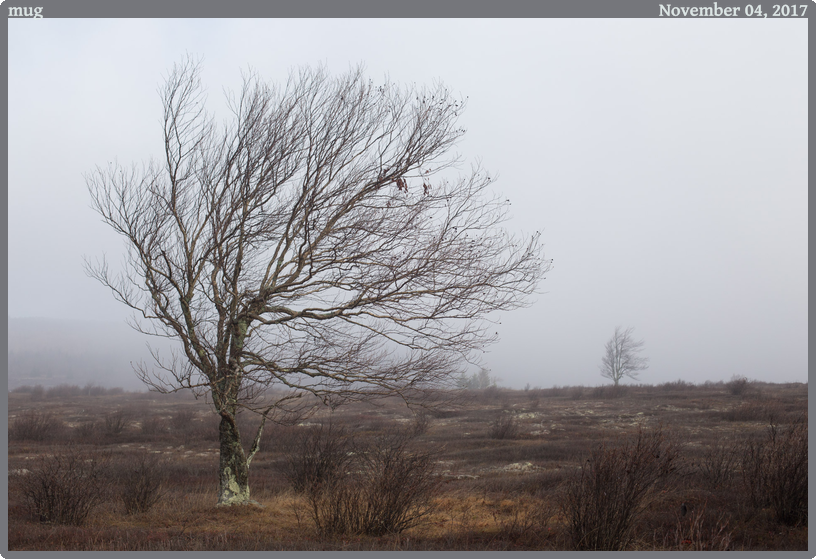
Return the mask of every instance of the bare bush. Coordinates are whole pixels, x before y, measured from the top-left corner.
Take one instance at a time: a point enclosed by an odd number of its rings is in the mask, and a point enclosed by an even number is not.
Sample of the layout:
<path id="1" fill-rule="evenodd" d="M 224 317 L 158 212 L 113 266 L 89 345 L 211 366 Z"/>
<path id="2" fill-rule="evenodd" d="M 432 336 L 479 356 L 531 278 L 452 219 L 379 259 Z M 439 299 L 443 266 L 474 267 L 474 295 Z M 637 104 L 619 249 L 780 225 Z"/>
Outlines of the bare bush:
<path id="1" fill-rule="evenodd" d="M 173 431 L 183 431 L 189 429 L 195 417 L 195 412 L 190 409 L 183 409 L 175 413 L 174 413 L 170 421 L 170 424 Z"/>
<path id="2" fill-rule="evenodd" d="M 677 379 L 679 380 L 671 382 L 666 382 L 658 386 L 665 391 L 670 391 L 679 390 L 681 391 L 692 390 L 697 387 L 695 384 L 681 379 Z"/>
<path id="3" fill-rule="evenodd" d="M 774 423 L 780 419 L 783 411 L 778 402 L 772 400 L 768 401 L 746 401 L 735 407 L 727 410 L 719 414 L 724 420 L 736 422 L 745 421 L 761 421 L 769 423 Z"/>
<path id="4" fill-rule="evenodd" d="M 160 417 L 146 417 L 141 423 L 140 427 L 142 434 L 150 436 L 165 433 L 167 429 L 166 421 Z"/>
<path id="5" fill-rule="evenodd" d="M 70 448 L 63 453 L 42 457 L 37 465 L 32 468 L 29 474 L 20 478 L 24 507 L 36 520 L 46 523 L 81 525 L 95 507 L 109 495 L 109 486 L 105 470 L 109 458 L 107 454 L 96 453 L 86 454 Z"/>
<path id="6" fill-rule="evenodd" d="M 58 436 L 64 429 L 63 423 L 57 419 L 50 412 L 42 413 L 34 410 L 30 410 L 22 413 L 16 418 L 9 429 L 9 440 L 22 441 L 43 441 Z"/>
<path id="7" fill-rule="evenodd" d="M 737 470 L 739 463 L 738 448 L 738 444 L 733 442 L 716 442 L 706 450 L 699 462 L 696 464 L 698 472 L 704 483 L 708 488 L 713 489 L 730 486 Z"/>
<path id="8" fill-rule="evenodd" d="M 82 388 L 76 385 L 61 384 L 50 388 L 45 393 L 45 397 L 49 399 L 61 399 L 77 397 L 82 395 Z"/>
<path id="9" fill-rule="evenodd" d="M 411 435 L 415 437 L 426 433 L 430 428 L 432 421 L 430 414 L 423 409 L 419 409 L 414 412 L 411 424 Z"/>
<path id="10" fill-rule="evenodd" d="M 127 514 L 147 512 L 164 496 L 164 489 L 168 475 L 163 463 L 154 455 L 140 453 L 125 467 L 125 471 L 119 476 L 122 481 L 122 486 L 119 494 Z"/>
<path id="11" fill-rule="evenodd" d="M 356 446 L 350 471 L 337 469 L 321 483 L 312 484 L 306 492 L 310 515 L 319 533 L 324 534 L 364 534 L 376 536 L 399 533 L 420 523 L 432 510 L 431 497 L 440 480 L 434 475 L 434 462 L 430 453 L 412 451 L 409 447 L 410 434 L 402 432 L 379 438 L 370 445 Z"/>
<path id="12" fill-rule="evenodd" d="M 674 471 L 674 464 L 677 455 L 676 448 L 659 428 L 649 432 L 639 429 L 635 438 L 615 447 L 609 447 L 603 444 L 592 451 L 589 459 L 582 465 L 580 473 L 568 481 L 560 500 L 560 508 L 566 518 L 574 550 L 624 550 L 633 538 L 633 529 L 636 521 L 645 508 L 656 484 Z"/>
<path id="13" fill-rule="evenodd" d="M 739 396 L 744 395 L 750 388 L 750 381 L 746 377 L 738 375 L 733 375 L 730 381 L 728 381 L 725 385 L 727 389 L 732 395 Z"/>
<path id="14" fill-rule="evenodd" d="M 772 423 L 768 428 L 766 437 L 759 441 L 750 441 L 745 445 L 742 460 L 742 476 L 746 493 L 751 504 L 757 508 L 771 507 L 777 520 L 785 525 L 799 525 L 807 522 L 808 512 L 808 439 L 807 418 L 804 414 L 794 423 L 784 429 Z"/>
<path id="15" fill-rule="evenodd" d="M 297 492 L 309 490 L 313 491 L 337 477 L 345 468 L 349 461 L 350 440 L 346 429 L 328 420 L 316 426 L 307 428 L 287 456 L 283 474 Z"/>
<path id="16" fill-rule="evenodd" d="M 104 429 L 106 434 L 111 435 L 119 435 L 126 429 L 130 421 L 127 413 L 123 410 L 120 409 L 113 412 L 107 413 L 104 417 Z"/>
<path id="17" fill-rule="evenodd" d="M 95 441 L 99 431 L 99 424 L 93 420 L 87 420 L 76 426 L 73 431 L 74 439 L 78 441 Z"/>
<path id="18" fill-rule="evenodd" d="M 88 382 L 82 389 L 83 394 L 89 396 L 103 396 L 107 394 L 107 389 L 101 386 L 96 385 L 92 382 Z"/>
<path id="19" fill-rule="evenodd" d="M 488 432 L 488 436 L 492 439 L 497 439 L 501 440 L 506 439 L 515 439 L 519 433 L 519 426 L 512 414 L 499 414 L 491 423 Z"/>
<path id="20" fill-rule="evenodd" d="M 30 385 L 22 385 L 9 390 L 9 394 L 29 394 L 33 391 L 33 387 Z"/>
<path id="21" fill-rule="evenodd" d="M 575 386 L 570 389 L 569 394 L 570 399 L 574 400 L 578 400 L 584 397 L 584 386 Z"/>

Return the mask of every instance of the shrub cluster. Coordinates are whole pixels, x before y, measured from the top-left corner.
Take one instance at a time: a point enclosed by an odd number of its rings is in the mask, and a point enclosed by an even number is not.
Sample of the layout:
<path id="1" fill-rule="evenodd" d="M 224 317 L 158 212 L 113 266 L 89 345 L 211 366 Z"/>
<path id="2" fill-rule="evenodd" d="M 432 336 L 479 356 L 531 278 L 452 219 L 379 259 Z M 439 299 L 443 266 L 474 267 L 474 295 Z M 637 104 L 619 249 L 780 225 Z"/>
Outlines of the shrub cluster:
<path id="1" fill-rule="evenodd" d="M 788 525 L 799 525 L 807 522 L 808 512 L 808 439 L 807 416 L 803 415 L 795 422 L 785 429 L 771 423 L 764 439 L 747 443 L 744 451 L 742 463 L 742 476 L 746 493 L 752 505 L 757 508 L 771 507 L 778 522 Z"/>
<path id="2" fill-rule="evenodd" d="M 514 439 L 518 437 L 519 433 L 519 426 L 512 414 L 499 414 L 491 423 L 488 432 L 488 436 L 492 439 Z"/>
<path id="3" fill-rule="evenodd" d="M 577 550 L 596 550 L 615 551 L 624 550 L 631 540 L 635 523 L 641 515 L 656 484 L 673 473 L 677 455 L 675 446 L 666 439 L 661 428 L 649 432 L 639 429 L 635 438 L 617 446 L 602 445 L 594 449 L 578 474 L 568 481 L 560 501 L 560 508 L 566 519 L 573 547 Z"/>
<path id="4" fill-rule="evenodd" d="M 162 463 L 154 456 L 142 453 L 135 456 L 119 475 L 121 486 L 119 495 L 127 514 L 147 512 L 164 496 L 164 490 L 167 480 L 167 472 Z"/>
<path id="5" fill-rule="evenodd" d="M 20 414 L 12 423 L 9 429 L 9 440 L 16 441 L 42 441 L 58 437 L 64 430 L 64 424 L 56 418 L 50 413 L 41 413 L 33 410 L 29 410 Z"/>
<path id="6" fill-rule="evenodd" d="M 109 459 L 108 455 L 99 453 L 86 454 L 70 448 L 67 452 L 41 458 L 39 464 L 21 479 L 24 507 L 33 517 L 41 522 L 48 523 L 82 525 L 93 509 L 108 496 L 109 488 L 105 467 Z"/>
<path id="7" fill-rule="evenodd" d="M 126 463 L 112 464 L 110 454 L 98 451 L 84 452 L 72 446 L 60 452 L 42 457 L 30 470 L 16 478 L 22 497 L 24 510 L 33 518 L 43 523 L 82 525 L 90 514 L 99 504 L 112 498 L 120 500 L 127 514 L 149 511 L 163 496 L 168 476 L 166 466 L 156 458 L 146 453 L 133 454 Z"/>
<path id="8" fill-rule="evenodd" d="M 741 396 L 745 394 L 749 391 L 750 387 L 750 382 L 745 376 L 734 375 L 725 385 L 729 392 L 733 395 L 737 396 Z"/>
<path id="9" fill-rule="evenodd" d="M 77 385 L 61 384 L 47 389 L 43 386 L 39 384 L 33 386 L 29 385 L 25 385 L 17 387 L 10 391 L 11 393 L 24 394 L 30 394 L 32 400 L 40 400 L 44 398 L 52 399 L 59 398 L 66 398 L 82 396 L 105 396 L 118 395 L 124 393 L 124 390 L 120 387 L 107 388 L 90 383 L 82 387 Z"/>
<path id="10" fill-rule="evenodd" d="M 440 480 L 434 474 L 434 462 L 430 453 L 413 451 L 410 446 L 413 434 L 406 432 L 398 432 L 377 438 L 368 445 L 354 442 L 343 428 L 327 423 L 308 430 L 301 439 L 301 444 L 289 457 L 286 474 L 293 486 L 304 494 L 309 514 L 319 534 L 364 534 L 377 536 L 401 532 L 417 524 L 431 512 L 431 497 Z"/>

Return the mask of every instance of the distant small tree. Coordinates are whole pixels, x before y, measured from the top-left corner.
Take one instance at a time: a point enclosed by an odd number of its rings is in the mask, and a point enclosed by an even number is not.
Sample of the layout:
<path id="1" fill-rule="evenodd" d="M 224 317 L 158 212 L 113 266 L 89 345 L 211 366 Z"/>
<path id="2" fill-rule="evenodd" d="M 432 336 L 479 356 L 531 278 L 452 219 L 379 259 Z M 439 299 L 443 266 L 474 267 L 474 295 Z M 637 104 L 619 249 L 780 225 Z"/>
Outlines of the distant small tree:
<path id="1" fill-rule="evenodd" d="M 636 379 L 640 371 L 648 368 L 648 359 L 638 355 L 644 344 L 644 340 L 636 341 L 632 336 L 634 328 L 630 327 L 624 330 L 619 325 L 605 347 L 605 354 L 602 360 L 601 371 L 601 376 L 611 379 L 616 387 L 624 376 Z"/>

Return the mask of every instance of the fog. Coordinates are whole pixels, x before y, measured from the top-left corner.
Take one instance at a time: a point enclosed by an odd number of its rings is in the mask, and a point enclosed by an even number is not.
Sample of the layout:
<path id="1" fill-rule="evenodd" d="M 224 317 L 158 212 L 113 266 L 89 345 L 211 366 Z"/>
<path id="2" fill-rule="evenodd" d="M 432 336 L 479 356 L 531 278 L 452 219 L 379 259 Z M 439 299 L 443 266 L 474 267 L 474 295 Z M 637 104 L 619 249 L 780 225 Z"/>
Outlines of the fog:
<path id="1" fill-rule="evenodd" d="M 145 357 L 144 338 L 124 330 L 129 311 L 82 271 L 83 256 L 120 262 L 126 246 L 92 211 L 83 175 L 114 160 L 126 166 L 162 156 L 161 102 L 157 91 L 169 69 L 188 53 L 201 58 L 210 107 L 224 116 L 224 89 L 238 89 L 242 71 L 250 67 L 270 81 L 283 81 L 293 67 L 323 63 L 334 74 L 362 62 L 371 79 L 430 85 L 439 80 L 468 100 L 462 123 L 469 130 L 457 150 L 467 162 L 477 161 L 499 177 L 494 189 L 513 202 L 509 230 L 528 233 L 540 231 L 553 266 L 528 308 L 495 317 L 500 340 L 484 358 L 503 386 L 599 385 L 609 382 L 598 374 L 604 345 L 618 325 L 633 328 L 651 362 L 639 382 L 728 380 L 733 374 L 770 382 L 808 381 L 807 20 L 765 20 L 68 20 L 9 20 L 8 312 L 10 377 L 22 371 L 20 351 L 36 358 L 83 349 L 97 364 L 99 381 L 123 378 L 119 386 L 138 386 L 128 364 Z M 89 380 L 77 371 L 71 383 Z M 98 331 L 110 334 L 100 344 Z M 58 357 L 47 368 L 61 367 Z"/>

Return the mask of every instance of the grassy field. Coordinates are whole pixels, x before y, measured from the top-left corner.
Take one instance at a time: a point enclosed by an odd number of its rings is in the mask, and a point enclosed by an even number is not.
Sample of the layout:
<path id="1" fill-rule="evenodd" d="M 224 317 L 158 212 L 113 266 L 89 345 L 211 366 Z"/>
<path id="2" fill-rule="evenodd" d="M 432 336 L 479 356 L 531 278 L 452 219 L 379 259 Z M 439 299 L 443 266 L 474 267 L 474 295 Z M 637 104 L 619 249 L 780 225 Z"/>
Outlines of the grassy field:
<path id="1" fill-rule="evenodd" d="M 496 388 L 466 393 L 458 404 L 415 413 L 396 400 L 324 410 L 297 425 L 268 427 L 250 470 L 251 493 L 261 506 L 216 507 L 218 456 L 217 419 L 205 403 L 184 395 L 167 396 L 62 386 L 48 390 L 25 387 L 9 394 L 9 550 L 546 550 L 569 549 L 692 550 L 807 550 L 807 385 L 734 382 L 727 383 L 646 385 L 515 390 Z M 389 483 L 416 481 L 415 485 L 390 487 L 392 494 L 416 499 L 405 505 L 408 521 L 401 531 L 360 528 L 353 510 L 344 507 L 346 525 L 329 516 L 368 490 L 378 449 L 394 448 L 398 473 Z M 328 455 L 326 443 L 337 443 L 341 462 L 335 485 L 297 485 L 316 449 Z M 43 484 L 60 478 L 74 491 L 75 512 L 61 519 L 43 514 Z M 795 500 L 804 467 L 804 503 Z M 253 419 L 240 418 L 248 428 Z"/>

